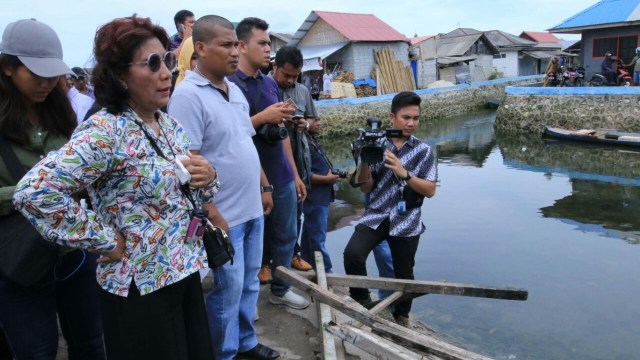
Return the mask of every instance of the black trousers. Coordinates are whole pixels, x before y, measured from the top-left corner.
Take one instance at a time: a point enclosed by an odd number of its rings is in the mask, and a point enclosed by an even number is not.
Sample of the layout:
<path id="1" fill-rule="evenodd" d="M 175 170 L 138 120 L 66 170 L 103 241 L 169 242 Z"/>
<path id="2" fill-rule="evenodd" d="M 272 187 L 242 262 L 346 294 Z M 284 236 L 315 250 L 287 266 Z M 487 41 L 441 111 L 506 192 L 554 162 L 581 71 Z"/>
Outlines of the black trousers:
<path id="1" fill-rule="evenodd" d="M 127 298 L 121 297 L 100 289 L 100 300 L 102 312 L 107 358 L 120 360 L 131 359 L 151 359 L 184 360 L 205 359 L 209 360 L 214 358 L 205 309 L 203 294 L 198 271 L 183 280 L 143 296 L 142 297 L 133 281 Z"/>
<path id="2" fill-rule="evenodd" d="M 415 256 L 419 241 L 419 236 L 407 237 L 399 237 L 389 236 L 389 220 L 387 219 L 380 224 L 376 230 L 372 229 L 365 225 L 359 224 L 355 227 L 355 231 L 346 247 L 344 251 L 344 264 L 345 270 L 348 275 L 367 275 L 366 264 L 366 260 L 370 252 L 379 244 L 386 239 L 390 247 L 395 274 L 396 279 L 414 279 L 413 269 L 415 264 Z M 396 303 L 393 315 L 397 317 L 401 315 L 408 316 L 411 308 L 412 300 Z M 362 288 L 350 288 L 350 296 L 356 300 L 363 300 L 368 299 L 369 295 L 368 289 Z"/>

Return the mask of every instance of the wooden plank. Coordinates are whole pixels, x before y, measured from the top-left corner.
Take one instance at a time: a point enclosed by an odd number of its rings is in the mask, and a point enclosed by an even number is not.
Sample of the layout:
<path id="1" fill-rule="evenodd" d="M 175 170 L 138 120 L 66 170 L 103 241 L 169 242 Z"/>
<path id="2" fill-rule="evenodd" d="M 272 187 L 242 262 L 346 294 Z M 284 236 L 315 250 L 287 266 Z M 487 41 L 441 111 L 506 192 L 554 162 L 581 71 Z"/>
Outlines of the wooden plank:
<path id="1" fill-rule="evenodd" d="M 337 360 L 336 345 L 332 334 L 325 330 L 325 327 L 332 321 L 331 316 L 331 309 L 327 304 L 320 302 L 316 302 L 318 310 L 318 324 L 322 342 L 322 360 Z M 318 251 L 314 252 L 318 286 L 323 289 L 328 291 L 328 287 L 325 274 L 325 271 L 322 253 Z"/>
<path id="2" fill-rule="evenodd" d="M 369 310 L 370 313 L 375 314 L 379 313 L 381 311 L 390 305 L 401 297 L 404 293 L 400 291 L 396 291 L 390 295 L 386 298 L 377 303 L 374 307 Z"/>
<path id="3" fill-rule="evenodd" d="M 435 281 L 408 280 L 388 278 L 376 278 L 363 276 L 327 274 L 327 281 L 329 286 L 340 286 L 349 287 L 370 288 L 422 294 L 428 293 L 434 294 L 464 296 L 514 300 L 526 300 L 528 297 L 528 290 L 509 287 L 498 287 Z"/>
<path id="4" fill-rule="evenodd" d="M 405 360 L 426 359 L 426 357 L 418 354 L 405 348 L 392 343 L 382 337 L 352 326 L 335 324 L 327 326 L 326 330 L 330 333 L 372 355 L 377 359 L 398 360 Z"/>
<path id="5" fill-rule="evenodd" d="M 306 292 L 318 300 L 355 319 L 372 328 L 373 331 L 386 334 L 390 336 L 399 338 L 409 343 L 416 348 L 446 359 L 459 360 L 467 359 L 472 360 L 486 360 L 490 358 L 468 351 L 432 337 L 401 326 L 393 322 L 384 319 L 370 313 L 366 310 L 350 305 L 340 297 L 333 293 L 321 288 L 316 284 L 309 281 L 290 270 L 279 265 L 274 273 L 275 277 Z"/>
<path id="6" fill-rule="evenodd" d="M 404 292 L 403 298 L 416 297 L 431 293 L 435 294 L 490 298 L 522 301 L 527 300 L 528 294 L 528 290 L 509 287 L 496 287 L 470 284 L 452 283 L 441 281 L 408 280 L 389 278 L 380 278 L 349 275 L 326 274 L 328 286 L 357 287 L 361 287 L 394 291 L 400 291 Z M 314 272 L 308 272 L 301 275 L 305 278 L 314 282 L 316 278 Z"/>
<path id="7" fill-rule="evenodd" d="M 377 65 L 375 66 L 376 76 L 376 95 L 378 96 L 382 94 L 382 81 L 380 73 L 379 65 Z"/>

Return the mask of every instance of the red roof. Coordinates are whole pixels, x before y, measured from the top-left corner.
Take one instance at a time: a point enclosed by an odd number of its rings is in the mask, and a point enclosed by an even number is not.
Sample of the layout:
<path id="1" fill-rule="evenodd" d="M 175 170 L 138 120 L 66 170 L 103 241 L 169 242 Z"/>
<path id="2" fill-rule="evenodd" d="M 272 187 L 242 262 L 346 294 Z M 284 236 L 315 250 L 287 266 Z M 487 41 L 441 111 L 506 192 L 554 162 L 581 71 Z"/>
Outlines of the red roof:
<path id="1" fill-rule="evenodd" d="M 538 32 L 528 31 L 524 31 L 518 36 L 523 38 L 540 43 L 557 43 L 562 41 L 552 34 L 548 32 Z"/>
<path id="2" fill-rule="evenodd" d="M 415 45 L 423 41 L 434 37 L 434 35 L 427 35 L 423 36 L 415 36 L 411 38 L 410 37 L 410 41 L 411 45 Z"/>
<path id="3" fill-rule="evenodd" d="M 372 14 L 355 14 L 318 11 L 314 11 L 317 15 L 343 35 L 350 41 L 408 41 L 405 36 Z"/>

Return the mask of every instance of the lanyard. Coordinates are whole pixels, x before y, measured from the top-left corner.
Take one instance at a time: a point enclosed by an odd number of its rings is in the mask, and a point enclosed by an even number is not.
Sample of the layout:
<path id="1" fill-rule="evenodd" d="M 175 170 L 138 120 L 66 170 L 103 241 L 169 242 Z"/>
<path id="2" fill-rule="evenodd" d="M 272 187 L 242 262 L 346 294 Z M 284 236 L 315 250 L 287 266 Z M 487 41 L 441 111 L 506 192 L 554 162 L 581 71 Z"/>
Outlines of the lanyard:
<path id="1" fill-rule="evenodd" d="M 172 160 L 168 159 L 160 148 L 157 143 L 144 127 L 141 121 L 136 114 L 131 111 L 126 112 L 133 118 L 135 122 L 140 128 L 158 155 L 168 161 Z M 190 202 L 194 209 L 198 208 L 195 201 L 192 196 L 187 184 L 181 184 L 178 180 L 179 188 L 180 190 L 187 199 Z M 159 124 L 160 130 L 166 141 L 172 154 L 175 162 L 176 160 L 176 155 L 163 128 Z"/>

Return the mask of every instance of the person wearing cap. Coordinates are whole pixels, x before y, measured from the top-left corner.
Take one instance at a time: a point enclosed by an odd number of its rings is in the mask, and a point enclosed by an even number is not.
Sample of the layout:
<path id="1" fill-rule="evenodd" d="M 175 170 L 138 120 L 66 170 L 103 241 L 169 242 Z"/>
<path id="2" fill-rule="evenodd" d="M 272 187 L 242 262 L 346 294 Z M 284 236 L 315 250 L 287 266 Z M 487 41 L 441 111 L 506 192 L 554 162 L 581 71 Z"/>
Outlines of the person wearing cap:
<path id="1" fill-rule="evenodd" d="M 605 57 L 601 64 L 601 70 L 602 74 L 606 77 L 609 84 L 615 84 L 616 80 L 615 69 L 615 63 L 616 63 L 612 57 L 612 53 L 608 51 L 605 53 Z"/>
<path id="2" fill-rule="evenodd" d="M 79 125 L 68 142 L 58 151 L 51 152 L 20 181 L 14 194 L 13 203 L 48 239 L 64 245 L 99 252 L 97 278 L 106 352 L 108 359 L 213 359 L 213 348 L 209 334 L 199 270 L 208 267 L 201 234 L 196 229 L 187 237 L 187 229 L 201 222 L 192 223 L 191 210 L 195 207 L 207 208 L 219 186 L 215 170 L 205 158 L 188 152 L 190 142 L 184 129 L 177 120 L 159 110 L 169 102 L 171 71 L 176 62 L 173 52 L 168 51 L 170 40 L 165 30 L 150 20 L 134 16 L 115 19 L 98 28 L 95 38 L 93 78 L 97 100 L 104 108 Z M 93 208 L 85 208 L 69 195 L 83 189 L 87 189 Z M 40 181 L 47 187 L 36 189 Z"/>
<path id="3" fill-rule="evenodd" d="M 62 46 L 56 32 L 47 25 L 32 18 L 11 23 L 5 28 L 0 45 L 0 108 L 4 109 L 0 114 L 0 140 L 8 144 L 26 170 L 33 167 L 46 153 L 59 148 L 68 141 L 77 124 L 71 104 L 61 89 L 57 85 L 60 78 L 72 73 L 63 60 Z M 58 318 L 67 343 L 69 359 L 104 359 L 105 355 L 95 279 L 96 263 L 97 256 L 75 249 L 63 248 L 54 270 L 33 286 L 23 287 L 0 275 L 0 337 L 6 337 L 12 353 L 10 357 L 18 359 L 55 359 L 58 347 Z M 17 184 L 4 161 L 0 157 L 0 217 L 15 211 L 11 202 Z"/>
<path id="4" fill-rule="evenodd" d="M 74 67 L 71 69 L 75 75 L 73 80 L 74 82 L 74 86 L 78 91 L 80 93 L 84 95 L 88 96 L 94 100 L 95 100 L 94 90 L 92 86 L 88 84 L 88 79 L 89 79 L 88 75 L 84 69 L 80 67 Z"/>

